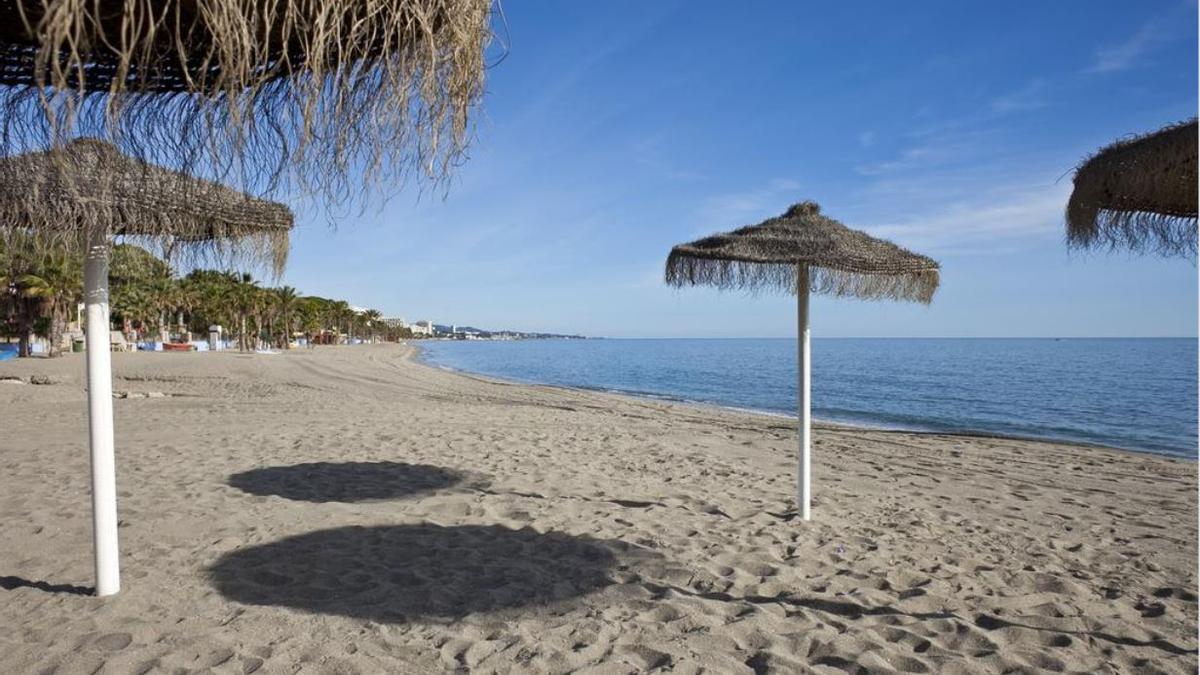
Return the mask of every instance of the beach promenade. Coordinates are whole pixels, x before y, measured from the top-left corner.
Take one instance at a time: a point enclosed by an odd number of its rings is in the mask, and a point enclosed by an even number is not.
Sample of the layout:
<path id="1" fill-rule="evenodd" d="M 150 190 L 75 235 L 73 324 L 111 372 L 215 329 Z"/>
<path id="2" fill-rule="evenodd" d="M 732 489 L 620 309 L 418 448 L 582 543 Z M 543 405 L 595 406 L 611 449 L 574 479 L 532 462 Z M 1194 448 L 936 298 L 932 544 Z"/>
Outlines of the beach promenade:
<path id="1" fill-rule="evenodd" d="M 794 519 L 796 430 L 792 420 L 573 390 L 505 384 L 415 363 L 411 346 L 380 345 L 299 350 L 276 355 L 137 353 L 113 355 L 123 591 L 103 600 L 86 595 L 93 578 L 83 355 L 4 362 L 0 374 L 50 384 L 0 384 L 0 627 L 0 673 L 326 673 L 531 672 L 535 673 L 1084 672 L 1195 673 L 1197 666 L 1196 463 L 1137 454 L 1040 442 L 863 430 L 817 425 L 813 435 L 813 521 Z"/>

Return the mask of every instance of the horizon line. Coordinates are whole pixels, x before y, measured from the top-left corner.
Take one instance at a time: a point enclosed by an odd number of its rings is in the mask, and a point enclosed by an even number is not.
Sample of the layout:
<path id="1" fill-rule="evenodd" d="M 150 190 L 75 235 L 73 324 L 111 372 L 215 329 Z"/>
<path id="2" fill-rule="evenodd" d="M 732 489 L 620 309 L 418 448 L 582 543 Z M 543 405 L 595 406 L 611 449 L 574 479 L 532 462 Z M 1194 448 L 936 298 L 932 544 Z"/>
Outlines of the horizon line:
<path id="1" fill-rule="evenodd" d="M 1059 340 L 1072 339 L 1076 340 L 1089 339 L 1123 340 L 1132 339 L 1200 339 L 1199 335 L 1111 336 L 1051 335 L 1009 336 L 865 336 L 839 335 L 837 336 L 813 336 L 812 339 L 958 339 L 966 340 L 973 339 L 1052 339 Z M 597 335 L 593 336 L 583 336 L 590 339 L 633 340 L 658 339 L 711 339 L 715 340 L 724 339 L 732 340 L 741 339 L 770 339 L 795 340 L 797 336 L 610 336 Z"/>

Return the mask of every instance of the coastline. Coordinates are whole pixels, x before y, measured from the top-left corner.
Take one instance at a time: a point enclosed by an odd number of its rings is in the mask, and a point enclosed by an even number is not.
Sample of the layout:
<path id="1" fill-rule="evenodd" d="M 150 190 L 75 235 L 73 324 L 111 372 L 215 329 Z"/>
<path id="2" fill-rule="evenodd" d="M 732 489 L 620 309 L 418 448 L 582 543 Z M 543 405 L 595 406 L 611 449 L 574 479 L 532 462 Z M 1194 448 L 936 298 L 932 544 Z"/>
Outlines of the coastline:
<path id="1" fill-rule="evenodd" d="M 1045 443 L 1052 445 L 1069 445 L 1098 450 L 1145 455 L 1195 464 L 1200 458 L 1181 455 L 1170 451 L 1124 447 L 1063 437 L 1010 434 L 982 430 L 962 429 L 939 429 L 926 427 L 893 425 L 822 418 L 814 415 L 811 422 L 817 426 L 889 433 L 918 434 L 939 437 L 959 437 Z M 509 378 L 457 368 L 432 362 L 425 356 L 420 341 L 408 341 L 414 352 L 411 358 L 415 363 L 447 372 L 492 382 L 523 386 L 549 387 L 570 391 L 601 393 L 699 408 L 749 414 L 795 421 L 797 415 L 776 411 L 742 407 L 688 399 L 673 395 L 558 384 Z M 943 338 L 968 340 L 997 338 Z M 999 338 L 1017 340 L 1044 338 Z M 888 338 L 852 338 L 857 339 L 892 339 Z M 1177 338 L 1146 338 L 1168 340 Z M 1055 338 L 1062 340 L 1085 338 Z"/>
<path id="2" fill-rule="evenodd" d="M 376 345 L 297 350 L 269 356 L 231 353 L 114 353 L 116 402 L 118 495 L 124 588 L 110 601 L 80 595 L 92 578 L 82 362 L 80 355 L 0 364 L 0 375 L 47 378 L 51 385 L 0 385 L 9 432 L 0 443 L 9 470 L 0 475 L 0 536 L 23 544 L 0 549 L 0 623 L 16 627 L 0 656 L 3 672 L 185 670 L 383 672 L 793 672 L 826 668 L 942 672 L 1025 670 L 1195 672 L 1196 666 L 1196 464 L 1159 456 L 1062 444 L 819 426 L 814 431 L 814 520 L 794 519 L 795 430 L 786 419 L 583 390 L 512 384 L 420 364 L 410 346 Z"/>

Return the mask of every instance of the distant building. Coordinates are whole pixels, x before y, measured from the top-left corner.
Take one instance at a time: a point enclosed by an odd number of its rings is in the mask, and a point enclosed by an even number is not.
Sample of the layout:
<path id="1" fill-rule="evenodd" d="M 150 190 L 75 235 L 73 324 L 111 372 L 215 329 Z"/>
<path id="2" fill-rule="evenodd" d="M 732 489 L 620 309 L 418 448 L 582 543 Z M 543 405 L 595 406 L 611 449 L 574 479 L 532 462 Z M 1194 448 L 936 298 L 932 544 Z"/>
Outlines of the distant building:
<path id="1" fill-rule="evenodd" d="M 414 335 L 421 335 L 431 337 L 434 335 L 434 329 L 432 321 L 428 320 L 423 320 L 416 322 L 409 327 Z"/>

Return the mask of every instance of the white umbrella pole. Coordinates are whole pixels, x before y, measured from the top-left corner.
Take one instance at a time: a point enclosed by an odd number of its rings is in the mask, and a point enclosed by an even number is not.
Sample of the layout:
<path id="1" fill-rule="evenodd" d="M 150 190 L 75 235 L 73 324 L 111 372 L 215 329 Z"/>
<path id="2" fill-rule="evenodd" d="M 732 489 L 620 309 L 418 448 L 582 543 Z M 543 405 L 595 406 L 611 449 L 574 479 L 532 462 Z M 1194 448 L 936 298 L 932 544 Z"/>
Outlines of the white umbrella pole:
<path id="1" fill-rule="evenodd" d="M 798 425 L 799 446 L 797 507 L 801 519 L 806 521 L 810 519 L 811 484 L 810 461 L 810 431 L 811 427 L 810 404 L 810 336 L 808 315 L 809 295 L 809 273 L 807 265 L 800 264 L 797 270 L 798 334 Z"/>
<path id="2" fill-rule="evenodd" d="M 120 589 L 115 474 L 108 278 L 109 242 L 105 228 L 95 228 L 89 235 L 84 267 L 86 318 L 86 351 L 88 391 L 89 432 L 92 478 L 93 525 L 95 553 L 96 595 L 101 596 L 116 594 Z"/>

